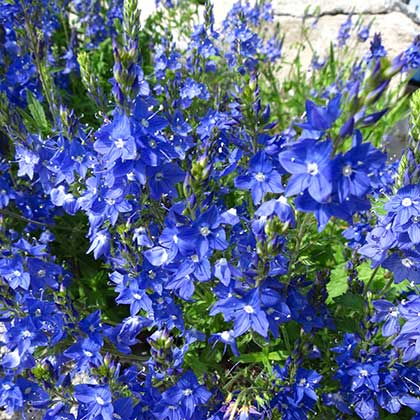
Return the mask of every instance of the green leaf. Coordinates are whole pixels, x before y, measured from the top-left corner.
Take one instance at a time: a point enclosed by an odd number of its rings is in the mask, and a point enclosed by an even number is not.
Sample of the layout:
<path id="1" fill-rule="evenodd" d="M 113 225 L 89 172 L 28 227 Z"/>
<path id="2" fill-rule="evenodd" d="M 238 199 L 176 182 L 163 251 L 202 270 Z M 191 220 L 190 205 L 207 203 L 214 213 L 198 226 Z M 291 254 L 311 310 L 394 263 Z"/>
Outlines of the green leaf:
<path id="1" fill-rule="evenodd" d="M 348 288 L 347 273 L 345 269 L 345 263 L 341 263 L 334 268 L 331 273 L 330 280 L 327 284 L 326 288 L 327 288 L 328 295 L 327 304 L 332 303 L 334 299 L 342 295 L 347 292 Z"/>
<path id="2" fill-rule="evenodd" d="M 243 363 L 255 363 L 262 362 L 265 360 L 267 360 L 267 355 L 262 352 L 258 352 L 254 353 L 242 354 L 237 360 Z"/>
<path id="3" fill-rule="evenodd" d="M 379 215 L 383 215 L 387 214 L 387 212 L 384 208 L 384 204 L 388 201 L 388 199 L 384 197 L 374 200 L 372 203 L 372 210 L 375 214 Z"/>
<path id="4" fill-rule="evenodd" d="M 368 283 L 373 273 L 374 269 L 371 268 L 369 261 L 365 261 L 357 267 L 358 275 L 359 280 L 362 280 L 365 284 Z M 382 267 L 379 267 L 376 272 L 374 278 L 373 282 L 371 285 L 374 290 L 379 290 L 385 285 L 385 281 L 384 277 L 385 271 Z"/>
<path id="5" fill-rule="evenodd" d="M 357 295 L 353 293 L 347 292 L 336 299 L 335 303 L 337 303 L 337 309 L 340 305 L 346 315 L 350 315 L 352 312 L 362 314 L 364 309 L 365 300 L 361 295 Z"/>
<path id="6" fill-rule="evenodd" d="M 37 127 L 41 132 L 43 134 L 48 134 L 50 131 L 50 127 L 46 117 L 45 112 L 41 104 L 32 93 L 31 91 L 27 90 L 26 92 L 28 104 L 28 108 L 33 119 Z"/>

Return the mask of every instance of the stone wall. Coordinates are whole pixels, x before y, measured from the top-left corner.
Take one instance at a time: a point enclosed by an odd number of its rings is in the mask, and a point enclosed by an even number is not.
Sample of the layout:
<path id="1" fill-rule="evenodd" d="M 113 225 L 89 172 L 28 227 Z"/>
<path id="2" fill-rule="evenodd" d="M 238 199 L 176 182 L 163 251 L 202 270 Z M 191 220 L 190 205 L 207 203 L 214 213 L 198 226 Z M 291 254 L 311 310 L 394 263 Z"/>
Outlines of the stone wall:
<path id="1" fill-rule="evenodd" d="M 273 0 L 274 7 L 277 21 L 281 23 L 281 28 L 285 35 L 285 44 L 286 50 L 299 40 L 300 32 L 300 24 L 304 15 L 314 16 L 315 13 L 319 13 L 319 19 L 311 34 L 311 43 L 316 52 L 321 55 L 327 51 L 330 42 L 336 40 L 340 25 L 345 22 L 349 15 L 353 15 L 354 23 L 360 14 L 366 23 L 372 21 L 371 34 L 381 32 L 383 43 L 391 58 L 404 50 L 411 42 L 416 35 L 420 34 L 420 17 L 408 6 L 401 1 L 381 0 L 335 0 L 331 1 L 323 0 Z M 367 49 L 369 45 L 360 44 L 360 53 Z M 304 60 L 309 61 L 310 50 Z M 319 12 L 315 9 L 319 8 Z"/>
<path id="2" fill-rule="evenodd" d="M 373 21 L 371 33 L 381 32 L 383 43 L 391 57 L 398 54 L 407 47 L 416 35 L 420 33 L 420 16 L 416 14 L 413 9 L 402 1 L 392 0 L 272 0 L 277 22 L 281 23 L 281 30 L 285 35 L 285 53 L 293 49 L 293 45 L 300 40 L 300 31 L 302 18 L 305 14 L 314 15 L 319 7 L 319 19 L 316 26 L 311 33 L 311 44 L 321 57 L 328 50 L 330 41 L 335 41 L 340 25 L 347 19 L 350 14 L 354 15 L 354 22 L 360 14 L 366 22 Z M 216 24 L 220 24 L 231 7 L 238 0 L 213 0 Z M 155 0 L 139 0 L 139 6 L 142 10 L 143 19 L 153 12 L 155 5 Z M 304 63 L 308 64 L 313 56 L 309 48 L 303 56 Z M 369 48 L 369 44 L 361 44 L 359 53 Z"/>

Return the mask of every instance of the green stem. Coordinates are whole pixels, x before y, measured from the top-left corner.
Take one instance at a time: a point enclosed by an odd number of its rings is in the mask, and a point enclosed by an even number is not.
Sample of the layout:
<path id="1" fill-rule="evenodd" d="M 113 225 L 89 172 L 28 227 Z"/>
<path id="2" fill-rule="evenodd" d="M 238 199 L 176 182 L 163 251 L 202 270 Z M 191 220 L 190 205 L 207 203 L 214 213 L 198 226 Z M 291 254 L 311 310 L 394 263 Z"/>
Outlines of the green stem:
<path id="1" fill-rule="evenodd" d="M 30 22 L 30 16 L 28 16 L 27 9 L 24 1 L 21 0 L 21 3 L 24 14 L 25 24 L 30 43 L 31 43 L 32 51 L 36 66 L 43 89 L 43 93 L 48 103 L 50 111 L 53 117 L 57 116 L 56 115 L 56 107 L 55 109 L 53 98 L 51 94 L 52 88 L 47 82 L 46 76 L 44 73 L 44 69 L 41 63 L 40 58 L 41 54 L 38 48 L 39 44 L 36 39 L 36 35 L 33 30 L 33 27 Z"/>
<path id="2" fill-rule="evenodd" d="M 54 224 L 50 224 L 30 219 L 20 215 L 12 212 L 6 209 L 0 209 L 0 214 L 11 217 L 17 219 L 43 227 L 52 228 L 60 230 L 70 231 L 74 232 L 75 230 L 74 228 L 69 228 L 62 226 L 58 226 Z M 77 230 L 78 232 L 82 232 L 84 231 Z"/>
<path id="3" fill-rule="evenodd" d="M 388 280 L 387 282 L 378 294 L 378 297 L 381 297 L 387 293 L 393 284 L 394 283 L 392 275 Z"/>
<path id="4" fill-rule="evenodd" d="M 367 283 L 366 282 L 363 291 L 363 296 L 367 296 L 366 295 L 372 282 L 380 267 L 379 264 L 373 271 Z"/>

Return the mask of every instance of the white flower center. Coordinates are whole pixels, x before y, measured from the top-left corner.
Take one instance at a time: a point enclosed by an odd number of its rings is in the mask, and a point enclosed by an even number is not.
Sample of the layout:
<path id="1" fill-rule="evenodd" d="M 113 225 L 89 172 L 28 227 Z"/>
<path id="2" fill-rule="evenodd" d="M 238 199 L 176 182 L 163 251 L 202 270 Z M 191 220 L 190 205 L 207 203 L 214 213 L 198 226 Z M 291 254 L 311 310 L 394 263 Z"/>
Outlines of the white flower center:
<path id="1" fill-rule="evenodd" d="M 145 119 L 142 119 L 141 124 L 144 126 L 142 127 L 148 128 L 150 124 L 148 123 L 150 122 Z"/>
<path id="2" fill-rule="evenodd" d="M 107 236 L 102 233 L 99 233 L 96 237 L 99 242 L 105 242 L 107 240 Z"/>
<path id="3" fill-rule="evenodd" d="M 288 204 L 288 201 L 286 197 L 282 195 L 283 196 L 281 196 L 276 200 L 279 202 L 286 205 Z"/>
<path id="4" fill-rule="evenodd" d="M 231 335 L 229 331 L 223 331 L 221 334 L 221 336 L 222 340 L 227 341 L 231 339 Z"/>
<path id="5" fill-rule="evenodd" d="M 200 232 L 202 236 L 208 236 L 210 232 L 209 228 L 206 226 L 204 226 L 200 228 Z"/>
<path id="6" fill-rule="evenodd" d="M 412 205 L 412 200 L 409 198 L 407 197 L 403 199 L 401 203 L 403 205 L 401 206 L 408 207 Z"/>
<path id="7" fill-rule="evenodd" d="M 87 350 L 83 350 L 83 354 L 87 357 L 89 357 L 89 358 L 93 356 L 93 353 Z"/>
<path id="8" fill-rule="evenodd" d="M 261 172 L 259 172 L 255 174 L 255 179 L 259 182 L 264 182 L 266 177 L 264 176 L 266 175 Z"/>
<path id="9" fill-rule="evenodd" d="M 199 259 L 198 255 L 195 254 L 191 256 L 191 260 L 196 263 L 200 260 Z"/>
<path id="10" fill-rule="evenodd" d="M 367 370 L 363 369 L 361 369 L 360 372 L 360 376 L 365 377 L 367 377 L 369 374 Z"/>
<path id="11" fill-rule="evenodd" d="M 307 164 L 307 173 L 313 176 L 317 175 L 319 173 L 319 169 L 317 163 L 313 162 Z"/>
<path id="12" fill-rule="evenodd" d="M 251 314 L 255 312 L 253 307 L 250 305 L 245 305 L 244 308 L 243 308 L 246 313 Z"/>
<path id="13" fill-rule="evenodd" d="M 396 308 L 391 308 L 390 312 L 389 313 L 391 317 L 398 317 L 399 313 L 398 309 Z"/>
<path id="14" fill-rule="evenodd" d="M 352 165 L 346 165 L 342 168 L 342 172 L 344 176 L 350 176 L 352 174 L 353 170 L 351 166 Z"/>
<path id="15" fill-rule="evenodd" d="M 188 388 L 184 390 L 183 389 L 183 394 L 186 396 L 188 396 L 192 394 L 194 392 L 190 389 Z"/>
<path id="16" fill-rule="evenodd" d="M 141 300 L 142 298 L 142 296 L 138 293 L 134 293 L 133 296 L 133 298 L 137 300 Z"/>
<path id="17" fill-rule="evenodd" d="M 403 258 L 401 261 L 402 265 L 406 266 L 404 267 L 410 268 L 414 265 L 412 260 L 409 258 Z"/>
<path id="18" fill-rule="evenodd" d="M 100 405 L 104 405 L 105 403 L 105 402 L 100 396 L 96 396 L 96 402 Z"/>
<path id="19" fill-rule="evenodd" d="M 125 141 L 121 138 L 119 138 L 115 140 L 114 143 L 117 149 L 118 147 L 119 149 L 124 147 Z"/>

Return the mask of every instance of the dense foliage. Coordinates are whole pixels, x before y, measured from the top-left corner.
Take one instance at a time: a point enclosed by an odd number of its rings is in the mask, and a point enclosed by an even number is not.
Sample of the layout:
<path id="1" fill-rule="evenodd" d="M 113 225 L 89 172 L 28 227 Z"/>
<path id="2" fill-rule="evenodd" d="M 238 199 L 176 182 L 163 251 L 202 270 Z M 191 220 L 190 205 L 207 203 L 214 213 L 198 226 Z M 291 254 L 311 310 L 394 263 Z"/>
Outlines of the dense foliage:
<path id="1" fill-rule="evenodd" d="M 3 0 L 0 4 L 0 407 L 23 418 L 34 408 L 45 420 L 252 419 L 420 419 L 420 95 L 406 96 L 403 88 L 420 63 L 420 37 L 396 57 L 389 57 L 378 33 L 370 36 L 370 25 L 353 16 L 343 23 L 326 56 L 312 48 L 311 33 L 317 17 L 302 19 L 301 42 L 286 48 L 281 27 L 275 23 L 269 2 L 237 3 L 221 25 L 215 25 L 210 1 L 161 0 L 152 15 L 142 25 L 136 0 Z M 393 135 L 393 125 L 409 117 L 404 151 Z M 304 50 L 314 53 L 309 71 L 301 59 Z"/>

